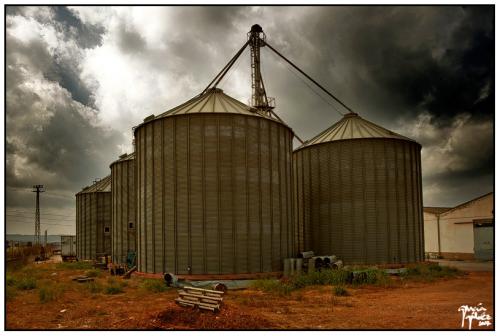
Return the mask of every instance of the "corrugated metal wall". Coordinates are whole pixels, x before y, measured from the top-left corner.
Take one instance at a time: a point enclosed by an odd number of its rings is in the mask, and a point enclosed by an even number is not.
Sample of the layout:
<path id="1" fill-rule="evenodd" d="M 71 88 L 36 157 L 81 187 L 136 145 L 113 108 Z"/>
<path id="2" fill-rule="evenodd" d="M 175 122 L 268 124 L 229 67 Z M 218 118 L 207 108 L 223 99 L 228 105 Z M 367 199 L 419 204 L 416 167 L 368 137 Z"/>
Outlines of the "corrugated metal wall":
<path id="1" fill-rule="evenodd" d="M 113 262 L 118 263 L 125 263 L 129 251 L 136 251 L 136 227 L 135 208 L 136 204 L 135 193 L 135 158 L 116 162 L 111 165 L 111 175 L 112 181 L 111 185 L 112 205 L 112 225 L 111 229 L 112 255 Z"/>
<path id="2" fill-rule="evenodd" d="M 293 156 L 294 176 L 296 188 L 295 196 L 298 238 L 305 246 L 299 246 L 299 250 L 313 250 L 318 255 L 336 254 L 347 263 L 402 263 L 422 261 L 424 257 L 420 144 L 410 141 L 391 139 L 354 139 L 331 142 L 309 146 L 294 152 Z"/>
<path id="3" fill-rule="evenodd" d="M 83 260 L 95 259 L 97 254 L 111 254 L 111 232 L 105 233 L 105 226 L 111 231 L 111 192 L 93 192 L 91 193 L 80 193 L 76 195 L 77 247 L 77 258 Z"/>
<path id="4" fill-rule="evenodd" d="M 164 118 L 138 126 L 135 133 L 137 181 L 138 261 L 138 271 L 151 273 L 172 272 L 179 274 L 218 274 L 267 272 L 281 270 L 282 259 L 296 254 L 292 199 L 292 177 L 291 173 L 292 131 L 280 123 L 263 118 L 233 114 L 211 114 L 183 115 Z"/>

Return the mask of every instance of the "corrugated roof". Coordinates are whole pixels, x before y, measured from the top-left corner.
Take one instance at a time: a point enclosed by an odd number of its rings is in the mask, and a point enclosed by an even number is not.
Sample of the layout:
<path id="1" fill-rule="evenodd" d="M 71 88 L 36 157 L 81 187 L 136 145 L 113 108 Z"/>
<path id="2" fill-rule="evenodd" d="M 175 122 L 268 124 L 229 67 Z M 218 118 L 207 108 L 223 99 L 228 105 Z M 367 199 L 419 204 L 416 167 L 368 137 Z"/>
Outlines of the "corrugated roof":
<path id="1" fill-rule="evenodd" d="M 481 199 L 493 194 L 493 192 L 489 192 L 487 193 L 470 200 L 460 204 L 447 210 L 446 212 L 451 212 L 468 205 Z"/>
<path id="2" fill-rule="evenodd" d="M 451 212 L 463 207 L 469 205 L 469 204 L 479 200 L 493 194 L 493 192 L 489 192 L 485 194 L 460 204 L 453 207 L 425 207 L 423 208 L 424 212 L 426 212 L 436 214 L 443 214 L 447 212 Z"/>
<path id="3" fill-rule="evenodd" d="M 120 155 L 118 160 L 114 161 L 110 164 L 110 167 L 114 164 L 125 161 L 134 160 L 135 158 L 135 152 L 134 152 L 130 154 L 125 153 L 125 154 Z"/>
<path id="4" fill-rule="evenodd" d="M 227 113 L 259 116 L 281 122 L 277 119 L 266 115 L 258 110 L 243 103 L 227 95 L 220 88 L 212 88 L 202 95 L 199 95 L 180 105 L 157 116 L 153 119 L 158 119 L 169 116 L 186 114 L 201 113 Z"/>
<path id="5" fill-rule="evenodd" d="M 89 186 L 85 188 L 81 191 L 76 194 L 81 194 L 85 193 L 102 192 L 110 192 L 111 190 L 111 175 L 108 175 L 90 186 Z"/>
<path id="6" fill-rule="evenodd" d="M 341 140 L 371 138 L 389 138 L 406 140 L 411 141 L 415 141 L 386 129 L 362 118 L 357 113 L 347 113 L 341 120 L 302 145 L 298 149 L 308 146 L 323 143 Z"/>
<path id="7" fill-rule="evenodd" d="M 445 212 L 453 208 L 449 207 L 424 207 L 423 210 L 425 212 L 435 214 L 440 214 Z"/>

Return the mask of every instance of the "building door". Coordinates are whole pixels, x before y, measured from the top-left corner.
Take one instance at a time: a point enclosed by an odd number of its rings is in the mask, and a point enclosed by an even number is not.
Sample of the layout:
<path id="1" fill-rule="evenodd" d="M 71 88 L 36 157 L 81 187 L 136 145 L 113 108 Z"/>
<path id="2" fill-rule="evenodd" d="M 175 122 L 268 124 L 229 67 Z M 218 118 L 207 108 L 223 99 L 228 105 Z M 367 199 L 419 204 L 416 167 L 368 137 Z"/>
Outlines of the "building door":
<path id="1" fill-rule="evenodd" d="M 473 220 L 474 242 L 474 253 L 475 259 L 480 260 L 493 260 L 494 239 L 493 230 L 493 219 L 484 219 L 480 220 Z"/>

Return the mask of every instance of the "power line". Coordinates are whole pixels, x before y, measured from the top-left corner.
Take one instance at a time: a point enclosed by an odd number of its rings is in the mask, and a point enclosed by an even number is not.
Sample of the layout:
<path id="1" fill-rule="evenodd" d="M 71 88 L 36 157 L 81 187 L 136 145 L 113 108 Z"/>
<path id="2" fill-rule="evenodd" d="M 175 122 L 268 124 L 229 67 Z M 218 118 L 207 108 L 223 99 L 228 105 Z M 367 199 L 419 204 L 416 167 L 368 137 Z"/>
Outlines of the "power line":
<path id="1" fill-rule="evenodd" d="M 56 222 L 75 222 L 75 220 L 71 219 L 58 219 L 48 218 L 44 218 L 43 221 Z M 34 217 L 24 216 L 10 215 L 6 215 L 7 217 L 16 219 L 21 219 L 32 220 L 33 218 Z"/>
<path id="2" fill-rule="evenodd" d="M 50 191 L 46 193 L 48 197 L 53 197 L 66 198 L 74 196 L 72 193 L 73 192 L 68 192 L 68 194 L 58 193 L 51 191 Z M 30 189 L 28 188 L 22 188 L 18 187 L 6 186 L 7 189 L 10 189 L 20 191 L 27 191 Z"/>
<path id="3" fill-rule="evenodd" d="M 44 223 L 41 225 L 55 226 L 73 226 L 75 225 L 68 224 L 64 224 L 48 223 Z M 12 220 L 13 223 L 31 224 L 33 223 L 32 221 L 28 221 Z"/>
<path id="4" fill-rule="evenodd" d="M 6 215 L 12 216 L 16 216 L 25 217 L 33 218 L 34 214 L 24 213 L 6 213 Z M 54 219 L 73 219 L 76 217 L 62 216 L 62 218 L 51 218 Z M 49 215 L 46 217 L 53 217 L 51 216 L 57 217 L 61 217 L 59 216 Z M 44 215 L 43 213 L 40 215 Z"/>
<path id="5" fill-rule="evenodd" d="M 19 212 L 34 213 L 32 210 L 26 209 L 5 209 L 8 211 L 15 212 Z M 48 214 L 55 214 L 59 215 L 60 213 L 47 212 L 43 212 L 43 213 Z"/>
<path id="6" fill-rule="evenodd" d="M 43 222 L 47 222 L 48 221 L 50 223 L 56 222 L 60 222 L 75 223 L 75 220 L 67 219 L 69 220 L 55 219 L 51 219 L 45 218 L 44 217 Z M 31 217 L 27 217 L 19 216 L 7 215 L 8 217 L 16 219 L 34 219 Z"/>
<path id="7" fill-rule="evenodd" d="M 54 217 L 72 218 L 76 218 L 75 216 L 67 215 L 63 215 L 51 214 L 43 213 L 41 212 L 40 214 L 45 217 L 45 216 Z M 11 215 L 28 215 L 32 216 L 35 215 L 34 213 L 30 212 L 31 213 L 25 212 L 10 212 Z M 9 211 L 7 211 L 7 215 L 9 215 Z"/>

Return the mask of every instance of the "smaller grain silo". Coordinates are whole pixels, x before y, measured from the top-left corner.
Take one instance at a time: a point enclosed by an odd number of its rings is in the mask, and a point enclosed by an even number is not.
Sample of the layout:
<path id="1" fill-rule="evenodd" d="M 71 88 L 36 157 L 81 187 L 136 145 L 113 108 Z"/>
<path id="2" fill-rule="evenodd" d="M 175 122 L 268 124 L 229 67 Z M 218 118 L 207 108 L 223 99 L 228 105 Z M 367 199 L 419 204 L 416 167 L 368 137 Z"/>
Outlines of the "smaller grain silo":
<path id="1" fill-rule="evenodd" d="M 111 255 L 111 176 L 107 176 L 76 194 L 76 219 L 77 253 L 77 258 L 81 260 L 89 260 L 94 259 L 100 256 Z"/>
<path id="2" fill-rule="evenodd" d="M 136 204 L 135 195 L 135 153 L 121 155 L 117 161 L 115 161 L 110 165 L 111 173 L 112 224 L 111 228 L 112 246 L 112 259 L 114 263 L 127 263 L 127 257 L 132 258 L 136 251 L 136 227 L 135 208 Z"/>
<path id="3" fill-rule="evenodd" d="M 337 123 L 304 144 L 295 151 L 293 156 L 297 229 L 301 250 L 312 250 L 319 255 L 335 254 L 347 263 L 361 264 L 403 263 L 421 261 L 424 255 L 423 236 L 421 168 L 420 146 L 417 142 L 383 128 L 368 121 L 353 113 L 348 113 Z"/>

